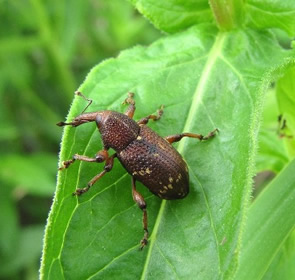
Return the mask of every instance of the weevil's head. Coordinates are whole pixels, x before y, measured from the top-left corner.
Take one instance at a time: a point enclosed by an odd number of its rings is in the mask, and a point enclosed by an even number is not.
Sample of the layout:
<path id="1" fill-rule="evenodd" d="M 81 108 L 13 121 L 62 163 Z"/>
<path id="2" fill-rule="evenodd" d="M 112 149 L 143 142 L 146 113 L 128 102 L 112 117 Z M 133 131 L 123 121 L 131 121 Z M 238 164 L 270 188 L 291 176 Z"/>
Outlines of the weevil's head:
<path id="1" fill-rule="evenodd" d="M 137 138 L 140 129 L 138 124 L 133 120 L 126 115 L 113 111 L 106 110 L 96 112 L 84 113 L 74 118 L 72 122 L 67 123 L 61 122 L 56 125 L 63 126 L 70 125 L 74 127 L 81 125 L 86 123 L 95 121 L 100 132 L 102 137 L 103 143 L 105 148 L 112 148 L 118 152 L 125 148 L 132 141 Z"/>

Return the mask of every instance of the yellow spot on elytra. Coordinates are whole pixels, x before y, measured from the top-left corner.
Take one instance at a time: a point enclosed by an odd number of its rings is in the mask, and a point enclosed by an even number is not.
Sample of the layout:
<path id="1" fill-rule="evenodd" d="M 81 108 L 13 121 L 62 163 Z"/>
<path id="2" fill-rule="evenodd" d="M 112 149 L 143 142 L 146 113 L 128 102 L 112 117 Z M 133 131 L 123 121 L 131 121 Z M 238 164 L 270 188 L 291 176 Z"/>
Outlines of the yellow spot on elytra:
<path id="1" fill-rule="evenodd" d="M 170 184 L 168 184 L 168 188 L 171 189 L 173 189 L 173 186 Z"/>
<path id="2" fill-rule="evenodd" d="M 178 179 L 180 180 L 182 177 L 181 173 L 178 174 Z"/>
<path id="3" fill-rule="evenodd" d="M 158 157 L 160 155 L 157 153 L 152 154 L 156 157 Z"/>
<path id="4" fill-rule="evenodd" d="M 188 171 L 188 167 L 186 165 L 185 169 L 187 173 Z"/>
<path id="5" fill-rule="evenodd" d="M 138 173 L 136 171 L 131 174 L 133 175 L 137 175 Z"/>
<path id="6" fill-rule="evenodd" d="M 166 193 L 168 191 L 164 190 L 160 190 L 160 193 Z"/>
<path id="7" fill-rule="evenodd" d="M 162 185 L 162 182 L 160 180 L 159 184 Z"/>
<path id="8" fill-rule="evenodd" d="M 169 177 L 169 182 L 173 183 L 171 182 L 173 182 L 173 178 L 171 177 Z"/>
<path id="9" fill-rule="evenodd" d="M 179 181 L 179 179 L 176 179 L 177 184 Z"/>
<path id="10" fill-rule="evenodd" d="M 137 140 L 141 140 L 142 138 L 143 137 L 139 136 L 138 135 Z"/>
<path id="11" fill-rule="evenodd" d="M 166 186 L 164 186 L 164 189 L 168 190 L 168 187 Z"/>
<path id="12" fill-rule="evenodd" d="M 148 174 L 151 174 L 151 170 L 148 168 L 144 171 Z"/>
<path id="13" fill-rule="evenodd" d="M 139 173 L 141 176 L 144 176 L 145 174 L 144 170 L 140 170 Z"/>

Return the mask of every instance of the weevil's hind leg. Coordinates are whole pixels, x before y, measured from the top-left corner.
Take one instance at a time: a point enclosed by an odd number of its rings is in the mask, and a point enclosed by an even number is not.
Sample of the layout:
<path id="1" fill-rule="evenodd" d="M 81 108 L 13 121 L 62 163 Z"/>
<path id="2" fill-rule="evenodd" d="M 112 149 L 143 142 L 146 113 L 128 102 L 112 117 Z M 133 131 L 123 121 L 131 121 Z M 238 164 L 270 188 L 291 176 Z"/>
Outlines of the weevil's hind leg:
<path id="1" fill-rule="evenodd" d="M 102 149 L 104 150 L 99 151 L 94 158 L 91 158 L 83 155 L 75 154 L 71 160 L 63 161 L 63 166 L 58 169 L 58 170 L 62 170 L 67 168 L 77 160 L 89 162 L 96 162 L 100 163 L 108 159 L 109 156 L 108 153 L 107 149 Z"/>
<path id="2" fill-rule="evenodd" d="M 117 155 L 116 153 L 106 159 L 106 162 L 104 168 L 105 169 L 94 177 L 88 182 L 87 187 L 83 188 L 79 188 L 72 194 L 79 196 L 86 192 L 102 177 L 108 172 L 112 170 L 114 161 L 114 159 Z"/>
<path id="3" fill-rule="evenodd" d="M 207 136 L 204 136 L 200 134 L 189 133 L 185 133 L 177 134 L 165 137 L 165 141 L 166 140 L 171 144 L 175 142 L 176 142 L 180 141 L 183 137 L 187 137 L 196 138 L 202 141 L 205 140 L 207 140 L 215 136 L 216 132 L 218 132 L 218 130 L 217 128 L 215 129 L 209 133 L 208 134 Z"/>
<path id="4" fill-rule="evenodd" d="M 148 123 L 149 121 L 149 120 L 153 119 L 151 120 L 156 121 L 160 119 L 163 114 L 163 110 L 164 106 L 162 104 L 159 110 L 157 110 L 157 115 L 150 115 L 141 119 L 138 121 L 136 122 L 139 124 L 144 124 L 144 125 Z"/>
<path id="5" fill-rule="evenodd" d="M 134 93 L 129 92 L 128 94 L 128 98 L 126 98 L 122 104 L 129 104 L 129 106 L 126 112 L 125 113 L 128 117 L 133 118 L 136 107 L 135 106 L 135 102 L 133 98 L 134 97 Z"/>
<path id="6" fill-rule="evenodd" d="M 140 249 L 142 249 L 147 245 L 148 241 L 148 226 L 147 213 L 147 209 L 146 211 L 147 206 L 145 201 L 143 197 L 136 189 L 136 184 L 135 186 L 136 181 L 132 176 L 132 193 L 133 199 L 141 210 L 143 211 L 143 222 L 144 236 L 140 243 L 141 243 Z"/>

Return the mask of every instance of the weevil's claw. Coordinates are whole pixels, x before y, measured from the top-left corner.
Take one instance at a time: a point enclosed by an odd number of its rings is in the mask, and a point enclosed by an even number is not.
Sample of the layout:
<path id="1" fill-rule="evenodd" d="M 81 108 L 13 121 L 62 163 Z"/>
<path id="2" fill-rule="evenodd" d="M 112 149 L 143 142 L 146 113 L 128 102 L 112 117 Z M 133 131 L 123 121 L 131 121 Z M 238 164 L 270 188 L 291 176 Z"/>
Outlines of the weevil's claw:
<path id="1" fill-rule="evenodd" d="M 80 188 L 76 189 L 76 191 L 71 194 L 74 196 L 79 196 L 88 191 L 89 189 L 89 187 L 84 187 L 86 188 Z"/>
<path id="2" fill-rule="evenodd" d="M 141 247 L 140 245 L 140 250 L 142 250 L 148 243 L 148 230 L 146 229 L 144 229 L 144 236 L 142 240 L 140 241 Z"/>
<path id="3" fill-rule="evenodd" d="M 69 125 L 76 126 L 77 126 L 77 122 L 74 121 L 69 123 L 64 122 L 60 122 L 55 125 L 62 127 L 63 126 Z"/>
<path id="4" fill-rule="evenodd" d="M 67 168 L 73 163 L 74 163 L 76 159 L 75 160 L 75 155 L 72 160 L 63 161 L 63 166 L 58 169 L 59 171 Z"/>
<path id="5" fill-rule="evenodd" d="M 217 132 L 218 134 L 219 130 L 220 129 L 216 128 L 214 130 L 210 132 L 207 136 L 202 136 L 201 134 L 202 138 L 199 140 L 204 141 L 202 140 L 207 140 L 215 136 Z"/>
<path id="6" fill-rule="evenodd" d="M 140 243 L 141 243 L 140 250 L 142 250 L 148 243 L 148 242 L 145 238 L 143 239 L 142 239 Z"/>
<path id="7" fill-rule="evenodd" d="M 129 92 L 128 93 L 128 97 L 122 102 L 123 106 L 125 104 L 130 104 L 134 105 L 135 103 L 134 98 L 133 100 L 134 94 L 135 93 Z"/>
<path id="8" fill-rule="evenodd" d="M 67 124 L 64 122 L 60 122 L 55 125 L 59 126 L 65 126 Z"/>

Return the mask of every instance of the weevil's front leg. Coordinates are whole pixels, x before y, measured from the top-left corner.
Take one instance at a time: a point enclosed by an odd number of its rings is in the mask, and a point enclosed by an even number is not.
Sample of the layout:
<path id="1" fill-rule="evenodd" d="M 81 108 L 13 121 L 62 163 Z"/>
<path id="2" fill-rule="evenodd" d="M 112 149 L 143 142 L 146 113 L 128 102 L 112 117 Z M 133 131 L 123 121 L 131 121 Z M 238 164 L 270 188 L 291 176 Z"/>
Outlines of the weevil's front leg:
<path id="1" fill-rule="evenodd" d="M 132 193 L 133 199 L 141 210 L 143 211 L 143 222 L 144 236 L 140 243 L 141 243 L 140 249 L 142 249 L 147 245 L 148 241 L 148 228 L 147 213 L 147 209 L 146 211 L 147 206 L 145 201 L 142 195 L 136 190 L 136 186 L 135 184 L 136 180 L 132 177 Z"/>
<path id="2" fill-rule="evenodd" d="M 114 159 L 117 155 L 116 153 L 106 159 L 106 162 L 104 168 L 104 170 L 98 174 L 88 182 L 87 187 L 83 188 L 79 188 L 72 194 L 75 195 L 79 196 L 82 194 L 86 192 L 102 177 L 108 172 L 112 170 L 114 161 Z"/>
<path id="3" fill-rule="evenodd" d="M 152 114 L 139 120 L 139 121 L 136 122 L 139 124 L 144 124 L 144 125 L 148 123 L 148 121 L 152 119 L 154 121 L 156 121 L 160 119 L 163 114 L 163 110 L 164 106 L 162 104 L 159 110 L 157 110 L 157 115 L 152 115 Z"/>
<path id="4" fill-rule="evenodd" d="M 58 170 L 62 170 L 67 168 L 73 163 L 77 160 L 89 162 L 96 162 L 100 163 L 107 160 L 109 156 L 108 153 L 107 149 L 102 149 L 104 150 L 99 151 L 94 158 L 91 158 L 83 155 L 75 154 L 71 160 L 63 161 L 63 166 L 58 169 Z"/>
<path id="5" fill-rule="evenodd" d="M 176 142 L 180 141 L 183 137 L 187 137 L 196 138 L 202 141 L 203 140 L 207 140 L 215 136 L 216 132 L 218 132 L 218 130 L 217 128 L 212 131 L 206 136 L 204 136 L 200 134 L 189 133 L 185 133 L 177 134 L 165 137 L 166 140 L 171 144 L 175 142 Z"/>
<path id="6" fill-rule="evenodd" d="M 135 106 L 135 102 L 133 98 L 134 97 L 134 93 L 129 92 L 128 95 L 128 99 L 127 97 L 123 103 L 124 104 L 129 104 L 129 106 L 126 112 L 125 113 L 128 117 L 133 118 L 136 107 Z"/>

